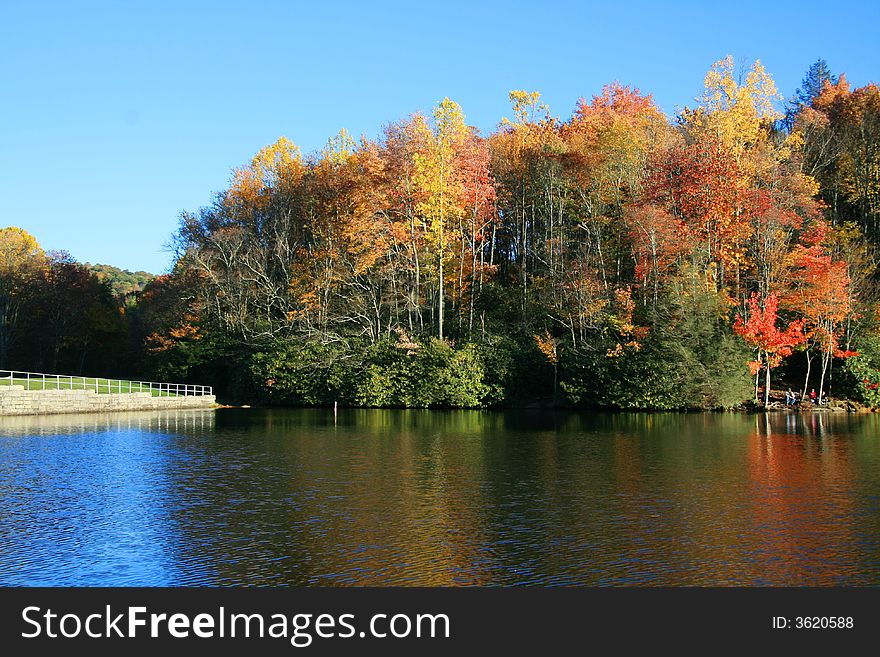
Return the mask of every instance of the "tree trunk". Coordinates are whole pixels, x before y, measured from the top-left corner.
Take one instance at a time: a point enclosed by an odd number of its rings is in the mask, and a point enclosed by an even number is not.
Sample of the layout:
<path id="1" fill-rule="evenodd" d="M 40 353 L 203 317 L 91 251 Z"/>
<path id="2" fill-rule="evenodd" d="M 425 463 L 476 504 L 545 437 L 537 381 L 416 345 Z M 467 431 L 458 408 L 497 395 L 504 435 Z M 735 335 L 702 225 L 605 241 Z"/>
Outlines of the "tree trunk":
<path id="1" fill-rule="evenodd" d="M 759 365 L 756 369 L 755 375 L 754 394 L 754 398 L 756 405 L 759 400 L 759 380 L 761 368 L 760 367 L 760 350 L 758 353 L 758 361 Z"/>
<path id="2" fill-rule="evenodd" d="M 801 398 L 801 402 L 804 402 L 806 400 L 807 392 L 809 385 L 809 379 L 811 371 L 811 365 L 812 357 L 809 349 L 806 349 L 805 352 L 807 364 L 804 386 Z"/>
<path id="3" fill-rule="evenodd" d="M 440 178 L 440 214 L 439 237 L 439 288 L 438 311 L 439 337 L 441 341 L 444 339 L 444 307 L 445 303 L 444 294 L 444 251 L 445 247 L 444 242 L 445 215 L 444 196 L 444 173 L 441 167 Z"/>
<path id="4" fill-rule="evenodd" d="M 439 334 L 440 341 L 444 339 L 444 273 L 442 247 L 441 248 L 439 267 L 439 279 L 438 312 Z M 441 244 L 442 246 L 442 237 L 441 239 Z"/>
<path id="5" fill-rule="evenodd" d="M 831 354 L 830 350 L 822 354 L 822 369 L 820 379 L 820 387 L 818 395 L 818 401 L 821 402 L 824 388 L 824 382 L 827 369 L 831 359 Z"/>

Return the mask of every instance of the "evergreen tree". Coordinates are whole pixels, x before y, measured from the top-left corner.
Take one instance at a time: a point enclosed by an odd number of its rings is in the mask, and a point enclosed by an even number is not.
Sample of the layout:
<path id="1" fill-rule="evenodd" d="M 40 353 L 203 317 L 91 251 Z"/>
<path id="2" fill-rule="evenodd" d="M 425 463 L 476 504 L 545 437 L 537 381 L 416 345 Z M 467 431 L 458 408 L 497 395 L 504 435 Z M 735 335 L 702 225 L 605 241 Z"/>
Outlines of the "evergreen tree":
<path id="1" fill-rule="evenodd" d="M 808 69 L 798 88 L 787 104 L 786 115 L 784 119 L 785 127 L 790 130 L 793 124 L 795 117 L 802 108 L 810 106 L 815 98 L 819 96 L 826 82 L 836 85 L 837 77 L 832 75 L 826 60 L 819 58 Z"/>

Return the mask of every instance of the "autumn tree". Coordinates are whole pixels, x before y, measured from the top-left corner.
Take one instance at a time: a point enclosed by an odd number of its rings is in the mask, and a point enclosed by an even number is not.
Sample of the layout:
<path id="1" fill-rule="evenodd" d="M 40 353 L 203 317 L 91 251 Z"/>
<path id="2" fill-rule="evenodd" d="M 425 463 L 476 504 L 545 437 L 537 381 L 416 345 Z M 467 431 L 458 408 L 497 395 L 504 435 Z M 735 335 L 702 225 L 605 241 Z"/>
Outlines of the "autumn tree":
<path id="1" fill-rule="evenodd" d="M 0 228 L 0 367 L 9 368 L 10 352 L 18 336 L 17 331 L 20 323 L 22 306 L 30 292 L 31 287 L 45 266 L 45 255 L 34 237 L 22 229 L 15 227 Z"/>
<path id="2" fill-rule="evenodd" d="M 497 185 L 498 206 L 504 219 L 498 231 L 498 255 L 503 276 L 516 284 L 519 294 L 520 326 L 525 328 L 529 321 L 532 279 L 538 277 L 539 269 L 560 267 L 561 235 L 560 219 L 565 203 L 565 188 L 560 157 L 564 150 L 558 122 L 550 116 L 549 109 L 537 91 L 512 90 L 508 93 L 513 119 L 504 117 L 498 130 L 490 138 L 492 169 Z"/>
<path id="3" fill-rule="evenodd" d="M 847 320 L 852 311 L 853 295 L 847 264 L 841 260 L 834 260 L 824 245 L 827 229 L 823 223 L 817 223 L 815 231 L 807 236 L 803 243 L 797 245 L 792 253 L 792 272 L 790 288 L 783 300 L 802 317 L 805 335 L 806 374 L 802 397 L 806 397 L 814 348 L 820 355 L 821 369 L 819 390 L 821 395 L 824 389 L 826 374 L 830 373 L 833 358 L 847 358 L 855 353 L 841 346 L 841 339 L 844 335 Z"/>
<path id="4" fill-rule="evenodd" d="M 821 92 L 812 100 L 812 106 L 803 110 L 794 124 L 807 130 L 808 146 L 811 157 L 809 162 L 823 186 L 823 197 L 829 207 L 831 220 L 836 224 L 849 220 L 857 221 L 875 241 L 880 231 L 880 87 L 874 84 L 852 90 L 844 74 L 835 81 L 826 80 Z"/>
<path id="5" fill-rule="evenodd" d="M 724 150 L 732 155 L 738 167 L 748 169 L 746 152 L 764 138 L 764 129 L 783 116 L 776 106 L 781 97 L 772 78 L 757 59 L 745 73 L 744 79 L 736 75 L 734 59 L 728 56 L 714 63 L 704 78 L 704 88 L 695 108 L 684 108 L 681 119 L 688 132 L 696 139 L 709 137 Z"/>
<path id="6" fill-rule="evenodd" d="M 784 358 L 792 353 L 793 348 L 804 341 L 803 320 L 792 321 L 783 329 L 777 327 L 778 300 L 775 294 L 771 294 L 762 300 L 758 295 L 753 293 L 748 299 L 748 316 L 744 319 L 741 315 L 737 315 L 734 325 L 734 330 L 756 349 L 756 360 L 749 363 L 750 368 L 755 376 L 755 401 L 758 401 L 758 383 L 761 370 L 765 370 L 764 403 L 766 407 L 769 403 L 771 377 L 770 376 L 771 369 L 779 366 Z"/>
<path id="7" fill-rule="evenodd" d="M 495 273 L 493 243 L 496 230 L 500 222 L 496 204 L 495 180 L 490 170 L 490 152 L 488 142 L 472 131 L 461 143 L 458 155 L 458 174 L 461 186 L 462 211 L 459 217 L 459 227 L 460 243 L 458 255 L 459 264 L 456 299 L 458 304 L 460 329 L 466 315 L 468 336 L 472 335 L 476 300 L 482 290 L 484 281 Z"/>
<path id="8" fill-rule="evenodd" d="M 130 331 L 142 347 L 140 352 L 138 366 L 151 376 L 161 379 L 187 380 L 195 370 L 203 370 L 212 365 L 217 337 L 213 330 L 211 315 L 204 306 L 204 298 L 200 289 L 205 275 L 181 262 L 171 274 L 160 275 L 151 280 L 139 294 L 135 308 L 128 313 Z"/>
<path id="9" fill-rule="evenodd" d="M 460 105 L 445 97 L 433 110 L 433 127 L 425 136 L 426 152 L 415 154 L 415 171 L 416 183 L 422 188 L 423 196 L 417 207 L 425 223 L 427 239 L 433 252 L 433 258 L 437 268 L 437 321 L 439 339 L 444 339 L 444 318 L 446 299 L 445 265 L 454 252 L 449 246 L 462 237 L 455 230 L 464 211 L 461 164 L 456 157 L 468 135 L 468 131 Z"/>
<path id="10" fill-rule="evenodd" d="M 566 179 L 572 197 L 566 208 L 572 219 L 560 228 L 571 231 L 568 240 L 564 241 L 566 258 L 577 260 L 579 267 L 595 268 L 601 278 L 606 297 L 610 303 L 617 276 L 608 274 L 620 270 L 620 263 L 626 249 L 627 237 L 635 236 L 640 246 L 635 249 L 640 252 L 643 236 L 648 242 L 657 236 L 655 229 L 663 230 L 657 223 L 648 227 L 647 214 L 639 210 L 632 214 L 632 209 L 644 202 L 644 185 L 651 162 L 657 153 L 670 147 L 675 141 L 675 136 L 650 95 L 643 94 L 638 90 L 616 82 L 604 86 L 601 93 L 590 100 L 580 99 L 571 120 L 562 129 L 566 149 L 564 158 Z M 636 231 L 624 215 L 638 216 L 640 220 Z M 656 238 L 653 244 L 646 244 L 658 261 L 663 258 L 657 251 Z M 639 275 L 646 271 L 639 266 Z"/>
<path id="11" fill-rule="evenodd" d="M 248 166 L 235 170 L 230 188 L 219 195 L 213 205 L 196 213 L 183 213 L 177 240 L 178 259 L 203 275 L 205 304 L 219 324 L 235 333 L 246 344 L 279 336 L 289 328 L 288 315 L 302 306 L 300 300 L 292 296 L 290 283 L 294 269 L 306 253 L 309 238 L 303 218 L 301 187 L 306 168 L 298 148 L 287 139 L 281 138 L 275 143 L 259 151 Z"/>
<path id="12" fill-rule="evenodd" d="M 346 324 L 356 326 L 375 343 L 383 333 L 388 334 L 399 319 L 398 303 L 398 281 L 394 271 L 399 265 L 396 258 L 397 245 L 400 235 L 396 234 L 387 212 L 387 192 L 384 186 L 384 165 L 377 145 L 366 140 L 357 143 L 343 131 L 330 141 L 311 165 L 308 176 L 310 200 L 309 224 L 311 236 L 309 257 L 304 264 L 313 267 L 312 278 L 316 287 L 310 286 L 308 277 L 298 276 L 295 280 L 304 301 L 317 293 L 318 324 L 325 340 L 340 334 Z"/>
<path id="13" fill-rule="evenodd" d="M 428 145 L 427 137 L 430 132 L 424 116 L 416 114 L 401 122 L 391 124 L 385 129 L 380 152 L 384 175 L 384 187 L 386 191 L 386 210 L 395 240 L 394 258 L 397 284 L 403 299 L 409 333 L 424 331 L 425 324 L 422 312 L 424 253 L 426 242 L 424 227 L 418 209 L 424 198 L 424 191 L 417 181 L 416 155 L 426 156 Z"/>
<path id="14" fill-rule="evenodd" d="M 690 235 L 682 222 L 661 206 L 648 203 L 628 206 L 625 218 L 629 228 L 629 237 L 635 261 L 634 275 L 646 298 L 651 300 L 655 306 L 659 300 L 661 290 L 669 277 L 677 271 L 681 263 L 681 259 L 689 254 L 693 248 Z"/>

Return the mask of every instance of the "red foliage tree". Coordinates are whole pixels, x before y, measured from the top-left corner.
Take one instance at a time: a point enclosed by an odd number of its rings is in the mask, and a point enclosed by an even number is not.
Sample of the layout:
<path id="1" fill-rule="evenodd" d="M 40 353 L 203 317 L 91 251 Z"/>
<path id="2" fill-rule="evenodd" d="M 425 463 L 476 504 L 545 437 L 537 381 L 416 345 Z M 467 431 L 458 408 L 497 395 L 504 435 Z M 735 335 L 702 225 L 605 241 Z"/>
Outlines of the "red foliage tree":
<path id="1" fill-rule="evenodd" d="M 755 384 L 755 398 L 757 402 L 759 373 L 763 367 L 765 371 L 764 405 L 768 405 L 770 388 L 770 371 L 781 363 L 782 359 L 792 353 L 793 348 L 805 340 L 803 319 L 790 322 L 784 330 L 777 327 L 778 298 L 772 293 L 765 298 L 762 306 L 759 296 L 753 293 L 748 300 L 748 318 L 744 320 L 739 314 L 734 323 L 734 331 L 755 347 L 757 354 L 757 360 L 748 363 L 756 377 Z"/>
<path id="2" fill-rule="evenodd" d="M 733 156 L 722 149 L 719 144 L 706 139 L 689 145 L 675 147 L 665 154 L 662 162 L 656 163 L 646 185 L 647 197 L 654 202 L 667 207 L 671 214 L 680 220 L 687 233 L 697 237 L 704 246 L 706 262 L 717 270 L 716 281 L 721 288 L 725 269 L 736 269 L 744 260 L 744 243 L 751 233 L 748 215 L 742 211 L 743 193 L 740 184 L 742 173 Z"/>
<path id="3" fill-rule="evenodd" d="M 802 398 L 806 395 L 811 369 L 813 349 L 817 350 L 821 356 L 821 371 L 819 394 L 823 394 L 826 377 L 830 372 L 833 358 L 847 358 L 858 354 L 853 351 L 840 348 L 838 342 L 847 318 L 852 311 L 852 284 L 845 261 L 834 261 L 821 242 L 825 238 L 825 223 L 816 223 L 814 235 L 808 235 L 803 244 L 797 245 L 792 254 L 792 281 L 789 292 L 782 298 L 786 305 L 801 314 L 804 320 L 806 348 L 807 369 Z"/>

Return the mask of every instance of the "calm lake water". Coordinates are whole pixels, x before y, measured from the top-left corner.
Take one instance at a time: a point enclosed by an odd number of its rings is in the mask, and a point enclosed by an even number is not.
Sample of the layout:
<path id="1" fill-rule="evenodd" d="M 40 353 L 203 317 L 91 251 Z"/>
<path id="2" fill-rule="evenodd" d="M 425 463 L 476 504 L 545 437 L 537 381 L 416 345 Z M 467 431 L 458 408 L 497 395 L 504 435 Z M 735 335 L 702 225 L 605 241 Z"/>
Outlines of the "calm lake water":
<path id="1" fill-rule="evenodd" d="M 0 419 L 0 585 L 880 585 L 880 417 L 830 414 L 581 414 L 341 410 L 335 423 L 331 410 L 227 410 Z"/>

